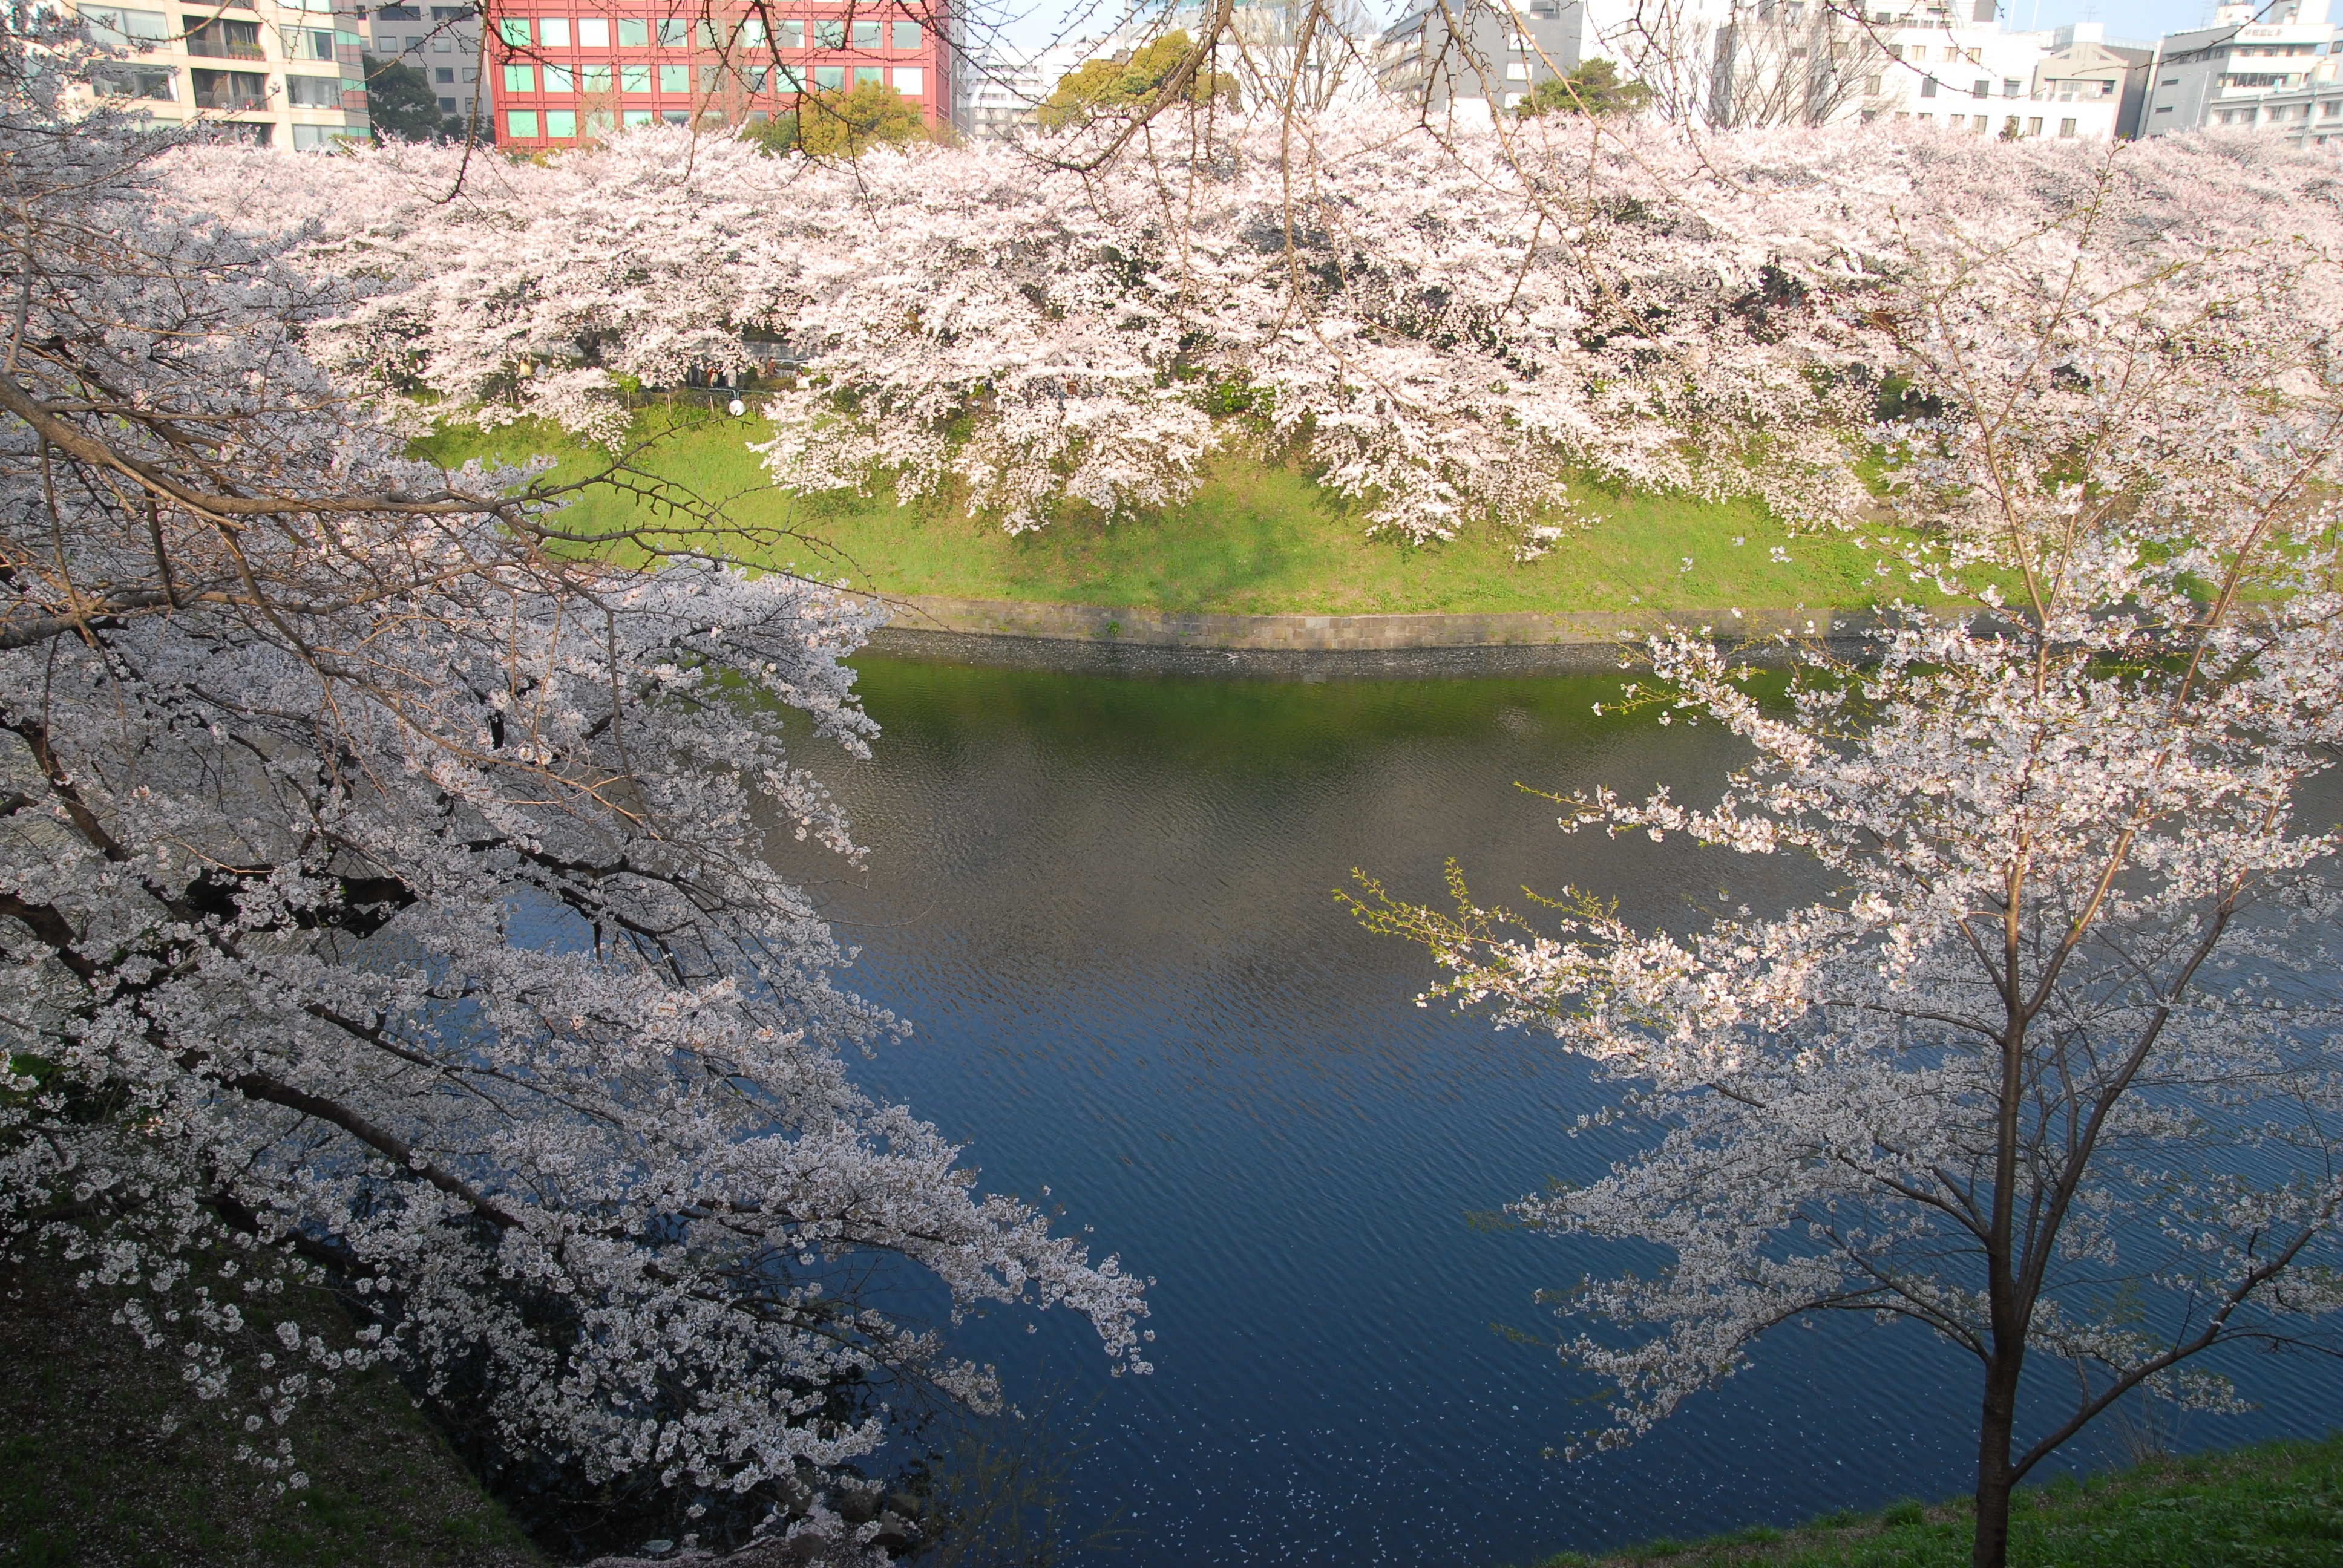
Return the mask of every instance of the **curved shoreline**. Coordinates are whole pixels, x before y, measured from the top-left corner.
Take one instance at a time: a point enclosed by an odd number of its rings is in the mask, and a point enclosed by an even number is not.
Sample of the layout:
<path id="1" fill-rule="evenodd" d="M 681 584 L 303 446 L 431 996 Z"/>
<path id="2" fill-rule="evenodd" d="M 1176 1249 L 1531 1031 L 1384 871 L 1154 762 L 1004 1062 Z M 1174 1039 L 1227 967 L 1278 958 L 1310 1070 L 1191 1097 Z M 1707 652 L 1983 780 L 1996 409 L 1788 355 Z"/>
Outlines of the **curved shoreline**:
<path id="1" fill-rule="evenodd" d="M 906 596 L 882 598 L 890 618 L 871 638 L 872 650 L 905 658 L 1059 672 L 1133 675 L 1195 675 L 1309 680 L 1611 672 L 1620 668 L 1629 642 L 1672 628 L 1694 631 L 1729 648 L 1791 633 L 1853 646 L 1881 622 L 1871 609 L 1798 608 L 1339 615 L 1171 612 L 1149 608 Z"/>

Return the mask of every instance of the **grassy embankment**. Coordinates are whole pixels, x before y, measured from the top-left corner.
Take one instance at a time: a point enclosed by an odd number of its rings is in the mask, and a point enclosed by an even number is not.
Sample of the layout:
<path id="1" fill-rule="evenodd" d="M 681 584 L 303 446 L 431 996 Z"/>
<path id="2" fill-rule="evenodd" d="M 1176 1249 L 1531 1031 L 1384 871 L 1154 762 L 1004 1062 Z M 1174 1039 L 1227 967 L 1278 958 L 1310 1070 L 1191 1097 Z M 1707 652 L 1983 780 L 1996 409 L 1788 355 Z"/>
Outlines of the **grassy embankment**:
<path id="1" fill-rule="evenodd" d="M 11 1568 L 535 1568 L 542 1560 L 390 1378 L 373 1374 L 298 1416 L 286 1431 L 312 1484 L 280 1495 L 267 1478 L 233 1455 L 246 1434 L 230 1430 L 180 1382 L 176 1351 L 146 1352 L 125 1327 L 107 1322 L 106 1306 L 73 1287 L 68 1264 L 36 1261 L 0 1271 L 0 1563 Z M 333 1322 L 335 1308 L 321 1299 L 311 1304 L 312 1324 Z M 271 1443 L 277 1433 L 266 1428 L 254 1442 Z"/>
<path id="2" fill-rule="evenodd" d="M 1516 565 L 1513 540 L 1490 527 L 1474 528 L 1453 542 L 1419 548 L 1364 537 L 1364 511 L 1321 490 L 1302 473 L 1235 457 L 1220 460 L 1189 504 L 1112 525 L 1080 517 L 1015 537 L 950 503 L 896 505 L 890 492 L 794 497 L 774 488 L 746 444 L 767 434 L 761 420 L 654 410 L 643 416 L 638 434 L 659 437 L 642 465 L 709 501 L 724 501 L 736 522 L 791 529 L 830 548 L 792 548 L 780 564 L 890 594 L 1135 607 L 1180 611 L 1355 613 L 1669 609 L 1862 606 L 1899 595 L 1924 603 L 1936 596 L 1899 571 L 1881 577 L 1880 531 L 1790 538 L 1755 505 L 1585 491 L 1584 508 L 1593 520 L 1537 562 Z M 582 477 L 599 454 L 535 422 L 488 432 L 454 426 L 417 445 L 417 454 L 452 467 L 469 457 L 557 457 L 558 477 Z M 642 515 L 630 497 L 597 492 L 578 504 L 578 521 L 606 527 Z"/>
<path id="3" fill-rule="evenodd" d="M 2167 1461 L 2125 1473 L 2060 1481 L 2020 1493 L 2013 1520 L 2010 1562 L 2017 1568 L 2329 1568 L 2343 1563 L 2343 1432 L 2317 1442 L 2280 1442 Z M 1661 1563 L 1682 1568 L 1962 1568 L 1970 1561 L 1971 1515 L 1967 1498 L 1932 1506 L 1910 1500 L 1876 1513 L 1833 1514 L 1795 1530 L 1754 1528 L 1694 1543 L 1663 1541 L 1594 1557 L 1567 1553 L 1545 1560 L 1537 1568 L 1615 1568 Z"/>

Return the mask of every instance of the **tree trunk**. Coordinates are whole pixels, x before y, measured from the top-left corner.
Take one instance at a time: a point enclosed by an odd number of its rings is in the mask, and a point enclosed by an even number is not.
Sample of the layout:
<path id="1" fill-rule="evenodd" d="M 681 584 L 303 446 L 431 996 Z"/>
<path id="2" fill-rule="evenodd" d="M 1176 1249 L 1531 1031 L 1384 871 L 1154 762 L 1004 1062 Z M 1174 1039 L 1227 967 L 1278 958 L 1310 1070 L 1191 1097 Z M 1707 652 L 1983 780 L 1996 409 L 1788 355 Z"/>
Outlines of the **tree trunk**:
<path id="1" fill-rule="evenodd" d="M 1980 1441 L 1975 1499 L 1975 1526 L 1972 1568 L 2006 1568 L 2011 1491 L 2010 1459 L 2020 1352 L 1998 1351 L 1988 1363 L 1980 1426 Z"/>

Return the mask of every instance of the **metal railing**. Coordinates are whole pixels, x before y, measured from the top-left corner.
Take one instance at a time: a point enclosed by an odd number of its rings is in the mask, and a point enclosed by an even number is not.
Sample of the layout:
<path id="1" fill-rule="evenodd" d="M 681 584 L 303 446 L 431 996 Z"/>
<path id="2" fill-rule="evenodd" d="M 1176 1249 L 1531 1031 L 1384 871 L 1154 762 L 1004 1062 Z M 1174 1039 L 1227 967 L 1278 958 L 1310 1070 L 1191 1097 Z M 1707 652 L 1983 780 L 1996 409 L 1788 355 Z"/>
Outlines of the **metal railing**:
<path id="1" fill-rule="evenodd" d="M 264 61 L 267 57 L 258 44 L 245 44 L 190 35 L 186 41 L 186 51 L 191 56 L 253 61 Z"/>

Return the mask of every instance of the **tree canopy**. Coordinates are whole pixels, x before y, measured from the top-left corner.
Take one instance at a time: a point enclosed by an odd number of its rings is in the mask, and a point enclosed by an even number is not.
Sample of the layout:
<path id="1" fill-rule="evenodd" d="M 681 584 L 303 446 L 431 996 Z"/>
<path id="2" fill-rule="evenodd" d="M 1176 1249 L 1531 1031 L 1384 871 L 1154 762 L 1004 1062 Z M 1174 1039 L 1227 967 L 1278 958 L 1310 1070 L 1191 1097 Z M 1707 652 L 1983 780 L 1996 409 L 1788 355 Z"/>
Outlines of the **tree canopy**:
<path id="1" fill-rule="evenodd" d="M 1622 80 L 1613 61 L 1600 57 L 1584 60 L 1565 75 L 1541 80 L 1513 111 L 1523 119 L 1554 113 L 1602 116 L 1631 112 L 1644 106 L 1652 97 L 1651 89 L 1642 82 Z"/>
<path id="2" fill-rule="evenodd" d="M 800 96 L 793 118 L 796 148 L 814 157 L 852 159 L 875 146 L 904 146 L 930 139 L 930 133 L 919 105 L 880 83 L 864 82 L 845 92 L 818 92 Z"/>
<path id="3" fill-rule="evenodd" d="M 1041 126 L 1058 130 L 1105 116 L 1125 114 L 1152 104 L 1196 47 L 1193 40 L 1185 29 L 1175 29 L 1138 49 L 1089 61 L 1062 77 L 1037 114 Z M 1206 69 L 1198 71 L 1185 95 L 1188 101 L 1202 105 L 1218 97 L 1234 101 L 1234 81 Z"/>

